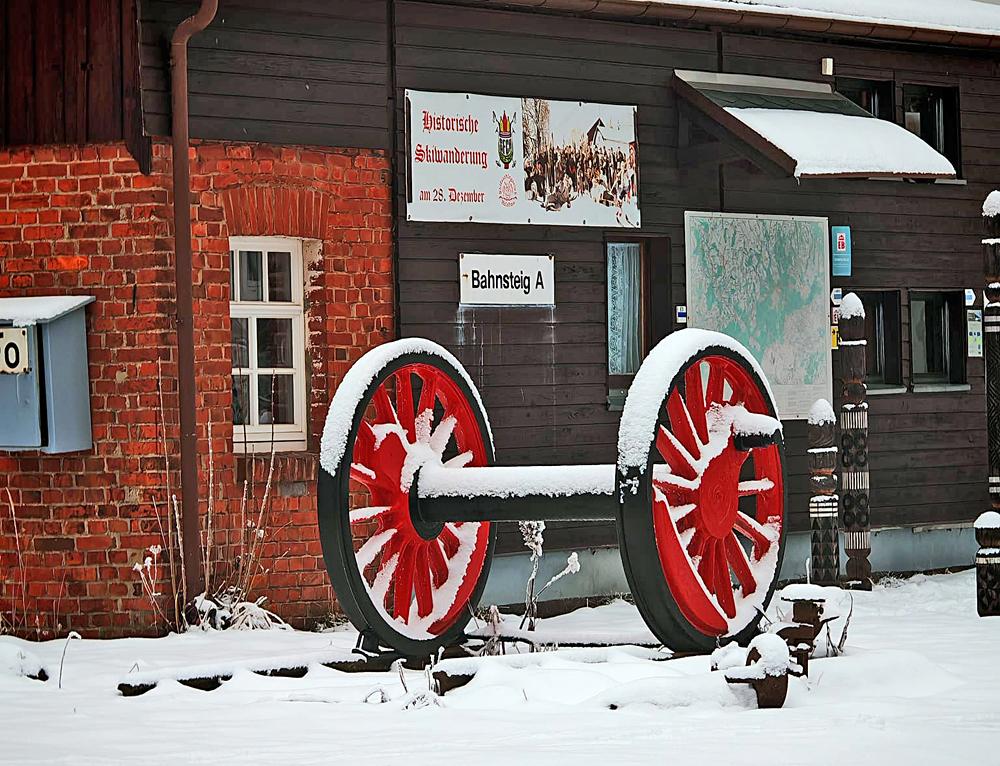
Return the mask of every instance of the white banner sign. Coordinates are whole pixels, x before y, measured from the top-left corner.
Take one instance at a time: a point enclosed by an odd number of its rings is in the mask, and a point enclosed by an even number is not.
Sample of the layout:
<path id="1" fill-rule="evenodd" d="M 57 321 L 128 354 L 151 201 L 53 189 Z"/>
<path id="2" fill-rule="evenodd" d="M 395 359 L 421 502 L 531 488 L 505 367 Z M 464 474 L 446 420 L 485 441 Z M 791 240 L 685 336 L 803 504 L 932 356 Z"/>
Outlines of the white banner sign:
<path id="1" fill-rule="evenodd" d="M 460 304 L 465 305 L 536 305 L 550 306 L 554 304 L 554 261 L 552 256 L 475 254 L 462 253 L 460 257 Z"/>
<path id="2" fill-rule="evenodd" d="M 635 132 L 636 107 L 408 90 L 408 220 L 639 228 L 638 177 L 638 150 Z"/>

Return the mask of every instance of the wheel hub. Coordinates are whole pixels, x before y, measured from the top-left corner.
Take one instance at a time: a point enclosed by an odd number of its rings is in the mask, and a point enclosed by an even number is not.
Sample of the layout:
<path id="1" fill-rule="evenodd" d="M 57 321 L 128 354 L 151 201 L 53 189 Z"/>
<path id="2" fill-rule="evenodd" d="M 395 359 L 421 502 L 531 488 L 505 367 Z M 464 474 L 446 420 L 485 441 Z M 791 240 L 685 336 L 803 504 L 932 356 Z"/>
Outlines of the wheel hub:
<path id="1" fill-rule="evenodd" d="M 722 539 L 732 531 L 738 513 L 739 489 L 739 476 L 746 454 L 735 450 L 731 439 L 726 449 L 709 463 L 702 478 L 700 496 L 701 505 L 704 510 L 704 522 L 706 531 L 717 539 Z"/>
<path id="2" fill-rule="evenodd" d="M 421 512 L 419 496 L 417 490 L 419 479 L 419 470 L 418 470 L 411 485 L 409 493 L 409 518 L 415 532 L 425 541 L 435 540 L 440 535 L 444 528 L 444 523 L 426 519 Z"/>

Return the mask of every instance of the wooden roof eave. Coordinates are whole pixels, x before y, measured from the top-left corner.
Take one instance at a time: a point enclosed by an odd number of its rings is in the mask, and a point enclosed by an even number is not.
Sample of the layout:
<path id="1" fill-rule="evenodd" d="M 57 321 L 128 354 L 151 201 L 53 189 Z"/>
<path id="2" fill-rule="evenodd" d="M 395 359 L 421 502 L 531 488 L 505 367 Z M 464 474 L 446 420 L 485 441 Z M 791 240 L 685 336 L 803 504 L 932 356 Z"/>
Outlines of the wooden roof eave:
<path id="1" fill-rule="evenodd" d="M 734 26 L 764 30 L 878 39 L 896 42 L 905 42 L 996 50 L 1000 48 L 1000 35 L 972 30 L 949 30 L 870 21 L 803 16 L 761 11 L 749 11 L 741 9 L 709 8 L 677 2 L 671 4 L 633 0 L 503 0 L 502 4 L 494 0 L 450 0 L 456 4 L 492 7 L 519 7 L 552 12 L 628 20 L 671 21 L 694 24 Z"/>
<path id="2" fill-rule="evenodd" d="M 713 102 L 689 84 L 675 75 L 672 79 L 674 90 L 682 100 L 691 106 L 684 111 L 684 116 L 714 137 L 730 145 L 759 168 L 776 176 L 793 177 L 798 161 L 751 129 L 743 122 Z"/>
<path id="3" fill-rule="evenodd" d="M 919 180 L 956 179 L 958 174 L 885 172 L 796 173 L 797 160 L 748 126 L 741 120 L 719 106 L 675 74 L 671 80 L 675 91 L 688 108 L 682 110 L 684 116 L 717 139 L 726 143 L 759 168 L 773 175 L 809 179 L 845 179 L 849 178 Z"/>

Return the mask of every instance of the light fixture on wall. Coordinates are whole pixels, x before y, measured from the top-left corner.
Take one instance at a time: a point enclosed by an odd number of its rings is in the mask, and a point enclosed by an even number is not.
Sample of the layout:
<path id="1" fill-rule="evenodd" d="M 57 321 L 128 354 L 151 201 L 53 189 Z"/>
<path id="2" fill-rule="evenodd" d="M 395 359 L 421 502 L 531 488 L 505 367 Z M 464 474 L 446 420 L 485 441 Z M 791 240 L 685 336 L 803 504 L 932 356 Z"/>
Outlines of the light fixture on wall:
<path id="1" fill-rule="evenodd" d="M 831 57 L 821 58 L 821 73 L 823 76 L 830 77 L 834 76 L 834 59 Z"/>

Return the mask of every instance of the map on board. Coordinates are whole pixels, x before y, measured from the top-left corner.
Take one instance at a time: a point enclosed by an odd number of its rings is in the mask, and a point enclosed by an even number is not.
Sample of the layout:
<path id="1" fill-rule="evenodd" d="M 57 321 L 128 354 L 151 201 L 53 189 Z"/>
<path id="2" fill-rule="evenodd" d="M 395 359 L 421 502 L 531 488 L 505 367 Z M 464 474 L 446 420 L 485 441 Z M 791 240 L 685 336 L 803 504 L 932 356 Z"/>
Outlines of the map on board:
<path id="1" fill-rule="evenodd" d="M 781 418 L 786 420 L 805 419 L 815 399 L 832 399 L 832 374 L 828 234 L 827 218 L 686 212 L 685 221 L 688 326 L 724 332 L 744 344 L 762 365 L 774 393 Z"/>

